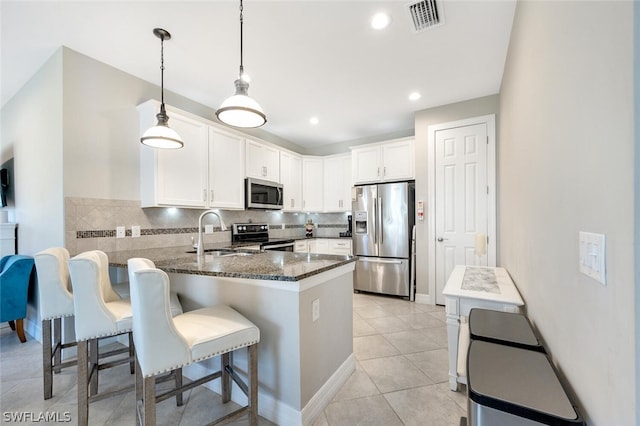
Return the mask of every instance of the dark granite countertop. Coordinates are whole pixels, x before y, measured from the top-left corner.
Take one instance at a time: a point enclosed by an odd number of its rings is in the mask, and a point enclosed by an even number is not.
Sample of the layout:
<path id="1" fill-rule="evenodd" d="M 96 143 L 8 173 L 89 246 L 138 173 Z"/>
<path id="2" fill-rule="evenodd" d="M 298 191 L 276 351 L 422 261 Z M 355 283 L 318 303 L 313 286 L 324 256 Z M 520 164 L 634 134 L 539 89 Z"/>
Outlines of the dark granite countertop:
<path id="1" fill-rule="evenodd" d="M 250 250 L 243 250 L 241 245 L 231 247 L 229 243 L 206 244 L 205 249 L 217 249 L 234 248 L 241 254 L 232 256 L 221 256 L 206 255 L 199 257 L 194 253 L 187 253 L 194 250 L 189 246 L 182 246 L 162 248 L 154 248 L 113 252 L 108 253 L 110 265 L 117 267 L 126 267 L 129 258 L 140 257 L 149 259 L 155 263 L 156 267 L 166 272 L 251 279 L 285 281 L 299 281 L 306 278 L 356 261 L 356 257 L 350 256 L 326 255 L 273 251 L 261 252 Z"/>

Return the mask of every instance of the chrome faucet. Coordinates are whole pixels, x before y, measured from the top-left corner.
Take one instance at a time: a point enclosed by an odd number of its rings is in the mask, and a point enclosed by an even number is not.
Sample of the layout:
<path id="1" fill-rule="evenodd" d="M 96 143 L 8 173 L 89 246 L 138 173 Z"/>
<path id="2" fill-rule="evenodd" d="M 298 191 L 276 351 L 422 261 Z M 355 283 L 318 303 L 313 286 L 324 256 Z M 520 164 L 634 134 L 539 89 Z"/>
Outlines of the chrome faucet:
<path id="1" fill-rule="evenodd" d="M 227 227 L 225 226 L 224 222 L 220 216 L 216 211 L 212 210 L 207 210 L 200 215 L 198 221 L 198 235 L 197 252 L 197 256 L 202 256 L 204 252 L 203 246 L 203 242 L 202 221 L 204 217 L 209 214 L 212 214 L 218 217 L 220 223 L 220 227 L 222 231 L 226 231 Z"/>

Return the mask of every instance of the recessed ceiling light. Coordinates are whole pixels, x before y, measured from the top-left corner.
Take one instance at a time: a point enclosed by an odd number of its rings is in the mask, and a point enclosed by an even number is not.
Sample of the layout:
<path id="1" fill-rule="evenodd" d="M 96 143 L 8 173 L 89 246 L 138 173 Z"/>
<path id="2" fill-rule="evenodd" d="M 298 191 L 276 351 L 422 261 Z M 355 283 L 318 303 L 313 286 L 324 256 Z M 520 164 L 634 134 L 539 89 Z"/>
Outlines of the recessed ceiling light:
<path id="1" fill-rule="evenodd" d="M 309 119 L 309 123 L 313 125 L 317 125 L 319 123 L 319 119 L 318 118 L 314 116 Z"/>
<path id="2" fill-rule="evenodd" d="M 421 94 L 417 92 L 412 92 L 409 96 L 409 100 L 413 101 L 417 100 L 421 98 Z"/>
<path id="3" fill-rule="evenodd" d="M 378 30 L 386 28 L 390 23 L 390 17 L 387 13 L 383 12 L 379 12 L 372 17 L 371 24 L 372 28 Z"/>

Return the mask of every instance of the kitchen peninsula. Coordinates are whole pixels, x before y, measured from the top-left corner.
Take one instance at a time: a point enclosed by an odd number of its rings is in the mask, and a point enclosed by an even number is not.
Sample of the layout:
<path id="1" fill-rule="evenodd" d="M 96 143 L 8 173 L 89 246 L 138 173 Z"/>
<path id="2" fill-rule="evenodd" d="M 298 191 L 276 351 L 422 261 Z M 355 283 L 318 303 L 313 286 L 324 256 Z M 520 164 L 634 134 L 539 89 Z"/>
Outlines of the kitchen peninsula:
<path id="1" fill-rule="evenodd" d="M 352 338 L 352 310 L 354 257 L 284 252 L 260 252 L 240 249 L 226 250 L 221 246 L 201 257 L 189 252 L 191 247 L 178 247 L 124 251 L 109 253 L 111 266 L 123 268 L 131 257 L 142 257 L 150 259 L 170 276 L 172 290 L 177 292 L 185 311 L 216 304 L 226 304 L 237 310 L 260 328 L 261 338 L 259 346 L 259 414 L 277 424 L 301 425 L 311 423 L 322 411 L 355 369 Z M 215 358 L 189 368 L 200 369 L 218 366 Z M 247 366 L 242 351 L 235 360 L 242 371 Z M 240 404 L 244 403 L 242 391 L 232 397 Z M 185 376 L 190 377 L 190 370 L 185 368 Z M 220 387 L 216 380 L 213 386 Z"/>

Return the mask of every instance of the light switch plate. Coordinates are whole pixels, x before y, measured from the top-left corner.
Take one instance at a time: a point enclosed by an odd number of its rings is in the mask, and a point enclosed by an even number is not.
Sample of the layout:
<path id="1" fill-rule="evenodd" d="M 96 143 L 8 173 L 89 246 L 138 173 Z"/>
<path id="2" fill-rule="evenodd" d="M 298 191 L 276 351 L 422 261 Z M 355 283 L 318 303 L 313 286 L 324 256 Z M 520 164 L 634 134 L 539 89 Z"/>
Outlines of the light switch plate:
<path id="1" fill-rule="evenodd" d="M 133 225 L 131 228 L 131 233 L 132 238 L 139 238 L 141 234 L 141 230 L 140 226 L 136 225 Z"/>
<path id="2" fill-rule="evenodd" d="M 205 225 L 205 234 L 212 234 L 214 231 L 214 226 L 211 224 L 207 225 Z"/>
<path id="3" fill-rule="evenodd" d="M 579 266 L 580 272 L 596 280 L 606 286 L 606 258 L 605 235 L 581 231 L 579 234 Z"/>

